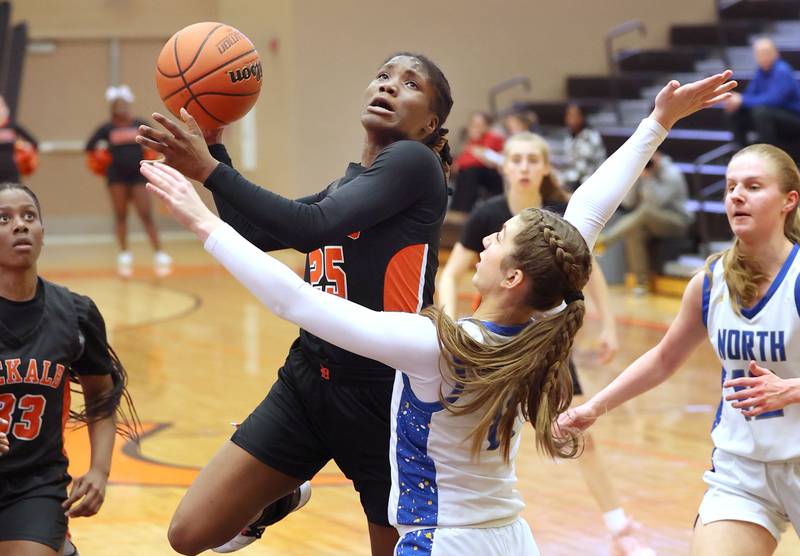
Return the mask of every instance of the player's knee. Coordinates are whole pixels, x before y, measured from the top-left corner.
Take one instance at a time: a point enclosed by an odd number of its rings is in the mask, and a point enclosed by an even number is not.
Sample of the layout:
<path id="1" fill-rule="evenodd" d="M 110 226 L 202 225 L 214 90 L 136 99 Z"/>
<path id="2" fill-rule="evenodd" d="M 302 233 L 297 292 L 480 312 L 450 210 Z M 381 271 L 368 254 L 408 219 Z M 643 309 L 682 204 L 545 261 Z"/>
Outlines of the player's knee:
<path id="1" fill-rule="evenodd" d="M 168 530 L 168 539 L 171 546 L 175 551 L 186 556 L 194 556 L 205 550 L 205 547 L 199 545 L 199 531 L 194 530 L 191 523 L 183 521 L 179 519 L 173 518 Z"/>

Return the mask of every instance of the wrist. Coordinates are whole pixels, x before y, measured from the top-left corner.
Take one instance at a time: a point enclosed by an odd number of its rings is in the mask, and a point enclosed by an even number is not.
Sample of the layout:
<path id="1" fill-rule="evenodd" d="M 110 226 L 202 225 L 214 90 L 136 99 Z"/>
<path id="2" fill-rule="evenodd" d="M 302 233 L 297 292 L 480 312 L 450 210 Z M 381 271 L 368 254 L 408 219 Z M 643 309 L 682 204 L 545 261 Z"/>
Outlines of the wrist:
<path id="1" fill-rule="evenodd" d="M 191 228 L 192 232 L 198 237 L 202 243 L 205 243 L 208 237 L 222 224 L 221 220 L 212 214 L 209 214 L 208 216 L 197 221 Z"/>
<path id="2" fill-rule="evenodd" d="M 677 121 L 676 119 L 672 119 L 665 113 L 657 107 L 651 112 L 649 117 L 651 118 L 661 125 L 666 131 L 670 131 L 673 126 Z"/>
<path id="3" fill-rule="evenodd" d="M 203 164 L 198 173 L 194 178 L 203 185 L 220 163 L 215 159 L 211 157 L 209 152 L 209 159 Z"/>
<path id="4" fill-rule="evenodd" d="M 591 398 L 586 404 L 592 416 L 596 419 L 598 419 L 608 412 L 607 411 L 604 406 L 604 405 L 594 398 Z"/>
<path id="5" fill-rule="evenodd" d="M 92 465 L 89 471 L 100 475 L 104 478 L 108 478 L 110 474 L 110 467 L 102 465 Z"/>

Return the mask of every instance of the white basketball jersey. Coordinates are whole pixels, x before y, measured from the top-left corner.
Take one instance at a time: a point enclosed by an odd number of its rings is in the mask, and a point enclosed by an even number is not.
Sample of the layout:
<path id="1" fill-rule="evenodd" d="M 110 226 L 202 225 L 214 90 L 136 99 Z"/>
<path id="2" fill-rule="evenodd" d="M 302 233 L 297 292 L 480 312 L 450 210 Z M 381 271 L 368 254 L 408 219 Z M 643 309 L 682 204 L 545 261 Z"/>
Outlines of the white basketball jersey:
<path id="1" fill-rule="evenodd" d="M 709 279 L 705 278 L 703 289 L 703 317 L 707 327 L 710 341 L 722 364 L 722 381 L 747 375 L 750 359 L 785 379 L 800 378 L 800 259 L 796 244 L 767 292 L 757 304 L 738 315 L 731 306 L 728 288 L 723 276 L 723 264 L 721 259 L 717 260 L 712 269 L 713 278 L 709 287 Z M 717 448 L 747 458 L 764 462 L 784 461 L 800 458 L 800 404 L 791 404 L 783 409 L 748 418 L 723 398 L 734 390 L 724 387 L 712 430 L 712 438 Z"/>
<path id="2" fill-rule="evenodd" d="M 437 402 L 425 403 L 414 395 L 407 376 L 398 371 L 395 379 L 392 403 L 392 419 L 390 449 L 392 484 L 389 503 L 389 519 L 402 535 L 410 530 L 437 527 L 496 527 L 514 523 L 525 504 L 515 488 L 517 479 L 514 465 L 524 421 L 519 418 L 514 428 L 509 463 L 504 462 L 499 444 L 493 429 L 483 443 L 478 460 L 471 456 L 471 441 L 468 436 L 482 416 L 479 412 L 455 416 Z M 523 327 L 506 327 L 485 323 L 495 341 L 501 342 L 518 333 Z M 461 325 L 477 339 L 483 339 L 476 323 L 462 320 Z"/>

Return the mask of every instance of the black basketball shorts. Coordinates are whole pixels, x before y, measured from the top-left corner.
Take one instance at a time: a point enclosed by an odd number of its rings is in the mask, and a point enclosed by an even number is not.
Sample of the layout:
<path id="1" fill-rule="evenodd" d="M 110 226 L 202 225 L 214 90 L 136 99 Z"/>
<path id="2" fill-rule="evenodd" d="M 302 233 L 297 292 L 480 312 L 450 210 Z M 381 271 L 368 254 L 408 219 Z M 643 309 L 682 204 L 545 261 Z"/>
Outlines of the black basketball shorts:
<path id="1" fill-rule="evenodd" d="M 309 480 L 333 459 L 358 492 L 363 509 L 370 523 L 388 527 L 388 500 L 391 483 L 389 460 L 390 411 L 394 374 L 385 369 L 363 370 L 336 369 L 312 360 L 304 354 L 297 340 L 293 345 L 276 381 L 266 397 L 245 420 L 231 438 L 234 443 L 270 467 L 295 478 Z"/>
<path id="2" fill-rule="evenodd" d="M 67 489 L 70 479 L 62 465 L 0 477 L 0 541 L 31 541 L 46 545 L 56 551 L 60 551 L 65 540 L 67 529 L 67 521 L 62 504 L 67 498 Z"/>

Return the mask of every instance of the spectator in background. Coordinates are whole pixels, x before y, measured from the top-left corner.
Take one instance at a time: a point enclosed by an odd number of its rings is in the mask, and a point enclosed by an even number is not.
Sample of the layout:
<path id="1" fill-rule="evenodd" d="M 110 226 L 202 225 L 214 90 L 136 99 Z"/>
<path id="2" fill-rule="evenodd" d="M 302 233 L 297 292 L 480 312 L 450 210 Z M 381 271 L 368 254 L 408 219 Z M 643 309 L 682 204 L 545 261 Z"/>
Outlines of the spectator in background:
<path id="1" fill-rule="evenodd" d="M 24 128 L 11 119 L 9 108 L 4 98 L 0 95 L 0 182 L 6 182 L 19 183 L 22 175 L 30 174 L 35 168 L 35 159 L 38 146 L 37 140 Z M 29 168 L 20 168 L 21 162 L 28 163 Z M 30 168 L 30 164 L 34 164 L 34 168 Z"/>
<path id="2" fill-rule="evenodd" d="M 503 192 L 503 181 L 497 170 L 499 154 L 502 150 L 504 142 L 503 137 L 491 131 L 492 120 L 490 116 L 483 112 L 476 112 L 471 115 L 467 129 L 467 141 L 461 154 L 457 157 L 451 170 L 455 172 L 455 188 L 450 207 L 451 211 L 469 213 L 475 204 L 479 197 L 493 196 Z"/>
<path id="3" fill-rule="evenodd" d="M 525 132 L 537 132 L 539 127 L 538 117 L 535 112 L 521 108 L 514 109 L 503 118 L 503 127 L 508 137 Z"/>
<path id="4" fill-rule="evenodd" d="M 591 128 L 587 127 L 583 111 L 577 103 L 569 103 L 565 112 L 565 123 L 570 135 L 565 139 L 564 150 L 567 164 L 562 173 L 562 180 L 566 188 L 573 191 L 595 172 L 606 158 L 606 150 L 599 132 Z"/>
<path id="5" fill-rule="evenodd" d="M 768 38 L 761 38 L 754 42 L 753 49 L 758 68 L 753 79 L 742 94 L 735 93 L 725 102 L 724 107 L 729 114 L 735 141 L 743 147 L 751 143 L 747 141 L 748 131 L 755 131 L 757 136 L 756 142 L 784 146 L 800 139 L 800 87 L 794 76 L 792 67 L 780 57 L 779 52 L 772 40 Z"/>
<path id="6" fill-rule="evenodd" d="M 648 291 L 650 270 L 647 249 L 647 241 L 652 238 L 686 237 L 694 216 L 687 211 L 688 187 L 682 172 L 667 156 L 656 153 L 646 166 L 637 183 L 621 204 L 631 211 L 622 216 L 608 226 L 598 239 L 598 250 L 601 251 L 614 242 L 624 238 L 628 272 L 635 273 L 637 284 L 634 291 L 639 294 Z"/>

